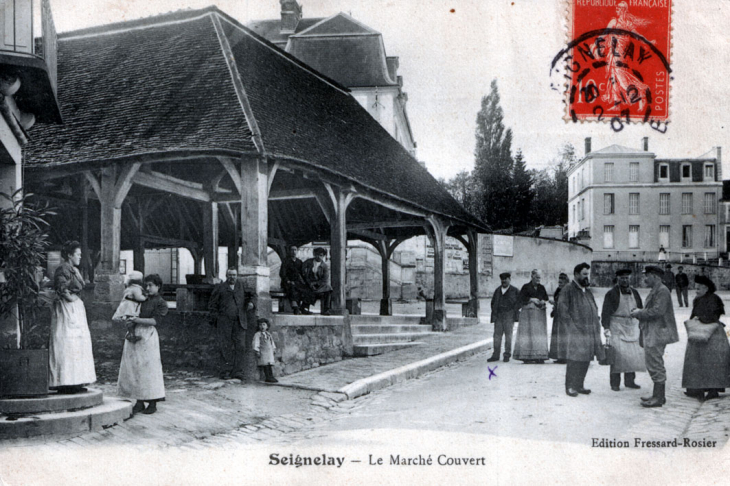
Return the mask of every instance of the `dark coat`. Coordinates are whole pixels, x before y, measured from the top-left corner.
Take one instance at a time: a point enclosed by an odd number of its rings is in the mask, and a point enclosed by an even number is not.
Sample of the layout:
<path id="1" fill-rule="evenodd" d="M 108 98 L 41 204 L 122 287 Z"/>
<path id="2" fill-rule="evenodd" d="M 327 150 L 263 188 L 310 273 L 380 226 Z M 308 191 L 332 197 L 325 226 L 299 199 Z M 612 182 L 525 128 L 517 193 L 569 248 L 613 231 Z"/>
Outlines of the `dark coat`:
<path id="1" fill-rule="evenodd" d="M 332 292 L 332 288 L 330 284 L 330 273 L 328 265 L 323 260 L 320 264 L 316 272 L 314 270 L 314 258 L 310 258 L 303 263 L 302 268 L 302 274 L 305 281 L 310 288 L 316 293 Z"/>
<path id="2" fill-rule="evenodd" d="M 566 359 L 576 361 L 591 361 L 595 355 L 600 359 L 604 356 L 600 334 L 601 326 L 599 322 L 597 305 L 590 289 L 583 291 L 577 283 L 574 281 L 564 287 L 560 294 L 558 305 L 558 313 L 562 322 L 565 326 L 567 337 Z"/>
<path id="3" fill-rule="evenodd" d="M 730 387 L 730 348 L 724 326 L 718 322 L 720 315 L 724 313 L 724 306 L 722 301 L 715 293 L 709 293 L 702 297 L 698 297 L 694 300 L 691 318 L 696 316 L 704 325 L 715 326 L 715 330 L 707 343 L 697 343 L 688 340 L 684 360 L 682 382 L 682 388 L 699 389 L 721 389 Z"/>
<path id="4" fill-rule="evenodd" d="M 606 329 L 610 329 L 610 323 L 611 317 L 618 307 L 620 300 L 620 287 L 617 285 L 610 289 L 605 296 L 601 314 L 601 324 Z M 635 289 L 631 288 L 631 291 L 635 300 L 636 308 L 643 308 L 642 300 L 639 294 Z"/>
<path id="5" fill-rule="evenodd" d="M 689 285 L 689 280 L 687 274 L 683 273 L 678 273 L 675 277 L 675 281 L 678 288 L 687 288 Z"/>
<path id="6" fill-rule="evenodd" d="M 519 320 L 519 312 L 521 305 L 520 294 L 516 287 L 510 285 L 506 293 L 502 294 L 501 286 L 496 289 L 491 300 L 491 316 L 490 320 L 492 323 L 496 322 L 497 317 L 506 313 L 510 313 L 512 317 L 511 319 L 514 323 Z"/>
<path id="7" fill-rule="evenodd" d="M 226 281 L 215 286 L 208 304 L 208 310 L 212 318 L 216 320 L 223 318 L 237 321 L 239 325 L 242 329 L 247 329 L 247 315 L 246 308 L 250 302 L 255 304 L 255 298 L 253 293 L 244 291 L 243 285 L 240 280 L 235 283 L 233 291 Z"/>
<path id="8" fill-rule="evenodd" d="M 643 346 L 648 347 L 658 346 L 678 342 L 679 338 L 673 308 L 670 290 L 664 285 L 660 283 L 657 287 L 652 289 L 647 299 L 645 308 L 640 310 L 636 316 L 639 320 Z"/>

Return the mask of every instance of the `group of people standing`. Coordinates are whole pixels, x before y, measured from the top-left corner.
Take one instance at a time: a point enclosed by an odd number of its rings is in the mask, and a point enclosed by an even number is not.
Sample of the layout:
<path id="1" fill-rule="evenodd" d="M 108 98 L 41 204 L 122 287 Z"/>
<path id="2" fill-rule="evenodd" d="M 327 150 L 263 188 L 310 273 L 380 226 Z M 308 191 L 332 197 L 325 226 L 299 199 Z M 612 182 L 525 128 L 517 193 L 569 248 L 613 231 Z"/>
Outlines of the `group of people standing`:
<path id="1" fill-rule="evenodd" d="M 81 244 L 75 240 L 65 243 L 61 251 L 62 261 L 54 273 L 54 287 L 58 297 L 53 301 L 49 350 L 49 386 L 63 394 L 81 393 L 86 391 L 85 386 L 95 382 L 96 378 L 91 339 L 84 304 L 79 295 L 84 287 L 84 281 L 78 269 L 81 261 Z M 164 400 L 165 394 L 158 336 L 156 328 L 169 309 L 159 293 L 162 283 L 160 276 L 153 273 L 133 285 L 144 285 L 147 294 L 142 298 L 136 290 L 126 293 L 126 302 L 135 299 L 134 311 L 127 312 L 123 321 L 129 328 L 124 344 L 118 382 L 119 396 L 136 400 L 134 412 L 155 413 L 157 402 Z"/>
<path id="2" fill-rule="evenodd" d="M 650 291 L 645 303 L 630 283 L 631 269 L 621 269 L 616 272 L 616 285 L 606 293 L 600 315 L 590 284 L 590 265 L 582 263 L 574 268 L 572 283 L 561 273 L 553 301 L 549 300 L 538 270 L 532 271 L 531 280 L 519 291 L 510 284 L 511 274 L 500 274 L 501 284 L 496 290 L 491 301 L 494 329 L 494 353 L 487 361 L 499 360 L 503 335 L 506 339 L 503 360 L 510 361 L 513 324 L 519 320 L 514 357 L 527 363 L 543 363 L 549 358 L 566 365 L 565 390 L 569 397 L 592 393 L 583 385 L 590 363 L 595 357 L 604 362 L 611 353 L 609 385 L 613 391 L 620 391 L 621 373 L 627 388 L 640 389 L 635 380 L 637 372 L 648 371 L 654 386 L 652 395 L 640 398 L 643 407 L 660 407 L 666 403 L 666 370 L 663 362 L 666 345 L 680 341 L 670 291 L 663 282 L 666 277 L 665 271 L 656 265 L 645 266 L 644 277 Z M 696 276 L 697 293 L 688 325 L 713 327 L 704 329 L 710 336 L 706 342 L 699 342 L 690 337 L 685 355 L 682 385 L 688 395 L 702 400 L 716 398 L 730 385 L 730 346 L 720 317 L 724 312 L 723 302 L 715 293 L 715 284 L 706 276 Z M 553 329 L 549 348 L 546 323 L 546 306 L 549 302 L 553 307 Z M 609 347 L 604 346 L 601 337 L 601 326 Z"/>

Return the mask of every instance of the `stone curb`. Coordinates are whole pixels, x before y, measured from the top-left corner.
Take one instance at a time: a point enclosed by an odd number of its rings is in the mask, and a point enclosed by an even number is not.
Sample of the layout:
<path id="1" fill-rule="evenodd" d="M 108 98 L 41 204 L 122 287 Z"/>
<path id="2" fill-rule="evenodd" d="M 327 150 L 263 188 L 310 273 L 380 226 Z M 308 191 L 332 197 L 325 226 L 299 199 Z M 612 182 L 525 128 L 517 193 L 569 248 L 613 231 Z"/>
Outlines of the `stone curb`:
<path id="1" fill-rule="evenodd" d="M 346 395 L 349 400 L 360 396 L 395 384 L 406 380 L 415 378 L 453 362 L 490 349 L 494 340 L 490 338 L 440 354 L 395 369 L 358 380 L 339 389 L 338 392 Z"/>

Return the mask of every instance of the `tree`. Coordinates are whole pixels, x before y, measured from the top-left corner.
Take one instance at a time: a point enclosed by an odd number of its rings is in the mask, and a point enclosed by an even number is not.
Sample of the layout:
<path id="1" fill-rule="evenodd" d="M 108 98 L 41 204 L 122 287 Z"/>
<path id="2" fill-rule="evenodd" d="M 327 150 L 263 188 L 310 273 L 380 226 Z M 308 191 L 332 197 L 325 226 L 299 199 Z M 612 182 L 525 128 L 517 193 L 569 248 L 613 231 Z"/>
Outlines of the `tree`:
<path id="1" fill-rule="evenodd" d="M 567 143 L 560 150 L 557 157 L 548 168 L 533 173 L 535 195 L 532 204 L 532 214 L 533 220 L 545 225 L 565 225 L 568 221 L 568 180 L 567 173 L 571 166 L 576 161 L 575 150 L 571 144 Z"/>
<path id="2" fill-rule="evenodd" d="M 507 228 L 513 226 L 514 208 L 514 203 L 512 199 L 514 192 L 512 185 L 513 163 L 511 152 L 512 133 L 510 128 L 505 128 L 503 121 L 503 111 L 500 105 L 500 99 L 496 79 L 491 82 L 490 93 L 482 98 L 480 111 L 477 116 L 475 159 L 475 167 L 474 176 L 481 192 L 481 209 L 478 215 L 494 229 Z"/>
<path id="3" fill-rule="evenodd" d="M 513 195 L 514 213 L 514 226 L 517 231 L 524 230 L 532 224 L 533 220 L 531 210 L 532 206 L 532 202 L 535 196 L 535 192 L 533 186 L 532 174 L 527 170 L 525 160 L 520 149 L 514 159 L 513 180 L 512 185 L 514 196 Z"/>
<path id="4" fill-rule="evenodd" d="M 439 181 L 448 192 L 469 212 L 476 215 L 480 215 L 480 192 L 473 174 L 463 169 L 455 176 L 448 181 L 441 179 Z"/>

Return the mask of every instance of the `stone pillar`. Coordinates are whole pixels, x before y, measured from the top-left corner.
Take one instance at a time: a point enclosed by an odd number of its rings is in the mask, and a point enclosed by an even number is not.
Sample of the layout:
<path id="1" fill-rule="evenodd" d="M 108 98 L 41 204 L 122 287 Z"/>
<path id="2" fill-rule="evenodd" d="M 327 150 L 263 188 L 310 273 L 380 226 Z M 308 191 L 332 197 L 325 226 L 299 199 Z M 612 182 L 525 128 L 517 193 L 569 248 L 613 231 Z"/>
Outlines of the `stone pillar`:
<path id="1" fill-rule="evenodd" d="M 272 318 L 268 262 L 267 261 L 268 247 L 268 165 L 265 159 L 256 157 L 243 160 L 240 166 L 241 224 L 242 257 L 239 268 L 239 284 L 243 285 L 245 292 L 255 296 L 255 311 L 247 312 L 247 346 L 245 372 L 247 382 L 257 379 L 257 368 L 252 347 L 253 336 L 257 330 L 256 317 Z"/>
<path id="2" fill-rule="evenodd" d="M 218 204 L 214 202 L 209 203 L 204 203 L 203 214 L 204 261 L 206 280 L 212 282 L 214 278 L 218 277 L 218 234 L 219 230 L 218 217 Z"/>
<path id="3" fill-rule="evenodd" d="M 123 293 L 123 278 L 119 273 L 120 257 L 121 204 L 115 205 L 116 170 L 116 166 L 102 168 L 100 185 L 101 189 L 100 198 L 101 210 L 100 214 L 101 250 L 101 259 L 100 264 L 95 273 L 95 303 L 115 304 L 120 301 Z"/>
<path id="4" fill-rule="evenodd" d="M 479 316 L 479 270 L 478 266 L 479 244 L 479 234 L 474 230 L 469 230 L 468 235 L 468 248 L 467 246 L 469 263 L 470 287 L 469 312 L 470 316 L 477 317 Z"/>
<path id="5" fill-rule="evenodd" d="M 445 331 L 447 328 L 446 312 L 445 276 L 445 241 L 448 228 L 448 224 L 434 216 L 428 217 L 429 225 L 429 238 L 434 248 L 434 285 L 433 294 L 434 305 L 433 318 L 431 323 L 434 331 Z"/>

